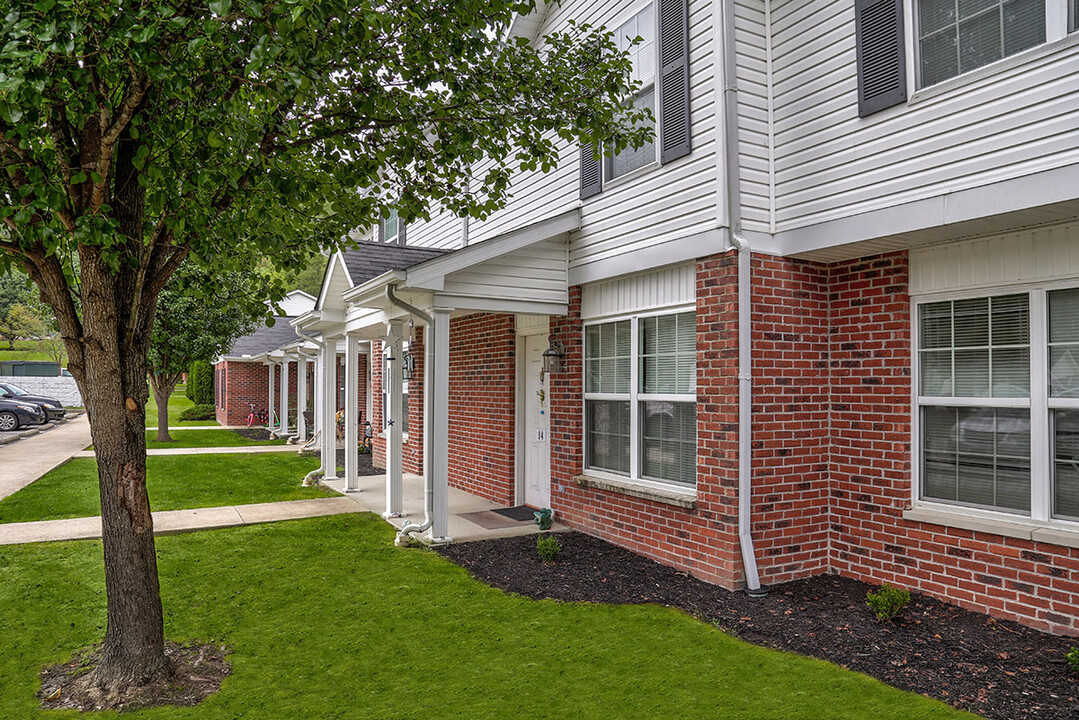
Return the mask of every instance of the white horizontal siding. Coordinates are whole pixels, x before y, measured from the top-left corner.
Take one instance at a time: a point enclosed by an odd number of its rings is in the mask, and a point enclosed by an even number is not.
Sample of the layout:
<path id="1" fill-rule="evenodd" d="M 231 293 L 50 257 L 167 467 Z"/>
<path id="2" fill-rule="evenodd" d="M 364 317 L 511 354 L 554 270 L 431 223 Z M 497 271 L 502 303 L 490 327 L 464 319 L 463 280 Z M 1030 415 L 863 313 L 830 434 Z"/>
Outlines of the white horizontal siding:
<path id="1" fill-rule="evenodd" d="M 695 303 L 695 265 L 683 264 L 654 271 L 585 285 L 582 289 L 582 318 L 590 319 L 691 304 Z"/>
<path id="2" fill-rule="evenodd" d="M 914 250 L 910 254 L 910 294 L 915 295 L 1032 282 L 1047 282 L 1071 278 L 1079 279 L 1079 224 L 1070 224 L 953 243 Z"/>
<path id="3" fill-rule="evenodd" d="M 735 39 L 739 110 L 739 136 L 741 216 L 743 229 L 760 232 L 769 232 L 771 227 L 770 135 L 766 15 L 763 0 L 737 0 L 735 7 Z"/>
<path id="4" fill-rule="evenodd" d="M 451 273 L 445 279 L 442 293 L 456 297 L 485 298 L 558 303 L 568 303 L 565 242 L 561 241 L 545 241 L 475 265 L 463 270 Z"/>
<path id="5" fill-rule="evenodd" d="M 853 2 L 817 3 L 806 0 L 776 0 L 771 6 L 773 64 L 776 230 L 785 231 L 1079 162 L 1079 46 L 1071 39 L 1009 59 L 996 70 L 944 90 L 929 90 L 902 106 L 859 119 L 857 115 L 857 82 Z"/>

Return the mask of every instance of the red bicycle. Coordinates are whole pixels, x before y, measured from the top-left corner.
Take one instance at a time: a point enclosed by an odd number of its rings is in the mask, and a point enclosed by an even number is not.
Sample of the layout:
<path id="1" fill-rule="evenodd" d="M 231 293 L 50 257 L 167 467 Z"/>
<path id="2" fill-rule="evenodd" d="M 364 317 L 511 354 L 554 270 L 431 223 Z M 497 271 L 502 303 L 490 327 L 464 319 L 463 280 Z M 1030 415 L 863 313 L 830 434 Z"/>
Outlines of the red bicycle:
<path id="1" fill-rule="evenodd" d="M 246 424 L 249 429 L 253 425 L 262 425 L 269 426 L 272 420 L 276 424 L 276 413 L 268 413 L 265 409 L 257 408 L 254 403 L 248 403 L 250 410 Z"/>

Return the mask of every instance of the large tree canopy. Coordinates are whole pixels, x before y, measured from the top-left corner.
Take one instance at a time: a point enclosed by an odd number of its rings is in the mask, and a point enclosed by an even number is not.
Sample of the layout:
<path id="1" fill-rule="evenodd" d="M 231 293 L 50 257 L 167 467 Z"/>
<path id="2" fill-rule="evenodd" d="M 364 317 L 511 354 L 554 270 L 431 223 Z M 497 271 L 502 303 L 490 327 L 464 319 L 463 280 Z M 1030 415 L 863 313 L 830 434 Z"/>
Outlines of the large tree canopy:
<path id="1" fill-rule="evenodd" d="M 87 679 L 109 695 L 162 674 L 166 666 L 150 509 L 145 487 L 146 360 L 158 295 L 186 257 L 215 273 L 252 265 L 256 255 L 269 256 L 280 266 L 299 266 L 318 246 L 330 247 L 354 227 L 370 225 L 392 206 L 408 220 L 440 207 L 481 217 L 505 203 L 512 171 L 551 168 L 557 161 L 557 141 L 603 142 L 605 151 L 643 142 L 651 130 L 626 103 L 630 63 L 607 34 L 576 25 L 534 44 L 506 36 L 513 15 L 533 10 L 530 0 L 6 0 L 0 29 L 0 251 L 27 270 L 57 318 L 90 420 L 99 467 L 108 618 L 100 665 Z"/>

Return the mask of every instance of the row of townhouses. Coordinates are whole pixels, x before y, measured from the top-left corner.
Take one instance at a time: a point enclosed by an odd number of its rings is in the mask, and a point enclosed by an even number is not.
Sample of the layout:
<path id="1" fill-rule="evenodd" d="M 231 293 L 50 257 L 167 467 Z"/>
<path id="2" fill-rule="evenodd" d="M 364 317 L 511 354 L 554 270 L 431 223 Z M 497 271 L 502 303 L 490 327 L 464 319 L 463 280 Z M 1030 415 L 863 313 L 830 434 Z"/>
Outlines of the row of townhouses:
<path id="1" fill-rule="evenodd" d="M 550 507 L 561 522 L 728 588 L 752 590 L 824 572 L 894 584 L 1057 633 L 1079 634 L 1079 63 L 1078 0 L 566 0 L 518 18 L 509 32 L 536 41 L 573 19 L 614 29 L 633 54 L 637 104 L 654 110 L 656 142 L 609 158 L 566 143 L 557 170 L 518 176 L 509 206 L 480 222 L 442 213 L 406 226 L 391 216 L 357 245 L 330 257 L 320 297 L 277 325 L 288 330 L 249 353 L 235 352 L 218 364 L 219 419 L 235 424 L 249 411 L 241 391 L 278 393 L 285 418 L 299 403 L 298 433 L 332 427 L 339 406 L 346 420 L 345 482 L 354 487 L 359 420 L 374 424 L 376 464 L 387 467 L 387 515 L 401 512 L 401 473 L 426 477 L 428 510 L 414 525 L 434 541 L 446 540 L 449 487 L 505 504 Z M 333 433 L 322 433 L 323 457 L 332 456 Z M 305 415 L 313 367 L 315 408 Z"/>

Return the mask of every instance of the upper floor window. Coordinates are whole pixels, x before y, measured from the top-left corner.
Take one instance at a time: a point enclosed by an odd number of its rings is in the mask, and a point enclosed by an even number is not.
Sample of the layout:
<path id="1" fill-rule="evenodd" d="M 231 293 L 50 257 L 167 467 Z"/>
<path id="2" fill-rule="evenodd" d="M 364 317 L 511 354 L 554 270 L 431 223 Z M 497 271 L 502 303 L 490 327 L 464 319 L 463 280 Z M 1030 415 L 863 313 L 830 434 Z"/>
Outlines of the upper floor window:
<path id="1" fill-rule="evenodd" d="M 381 242 L 402 245 L 405 243 L 405 229 L 404 224 L 400 219 L 397 210 L 389 210 L 388 216 L 381 221 L 379 229 L 379 241 Z"/>
<path id="2" fill-rule="evenodd" d="M 633 66 L 632 81 L 639 82 L 641 86 L 632 101 L 633 108 L 648 108 L 655 118 L 656 54 L 654 7 L 650 4 L 617 30 L 616 39 L 619 49 L 630 54 Z M 657 161 L 656 145 L 653 140 L 636 149 L 629 147 L 606 160 L 607 179 L 615 179 Z M 640 42 L 633 44 L 638 37 Z M 651 124 L 654 130 L 654 120 Z"/>
<path id="3" fill-rule="evenodd" d="M 631 78 L 640 84 L 630 101 L 635 109 L 647 108 L 652 111 L 654 135 L 653 140 L 636 149 L 629 147 L 611 157 L 601 158 L 595 146 L 582 146 L 580 158 L 580 198 L 584 199 L 602 192 L 606 183 L 658 162 L 667 163 L 689 154 L 691 150 L 689 66 L 689 17 L 687 0 L 654 0 L 622 23 L 614 33 L 614 40 L 620 49 L 629 54 L 632 64 Z"/>
<path id="4" fill-rule="evenodd" d="M 917 0 L 919 77 L 921 86 L 928 86 L 969 71 L 1046 42 L 1046 0 Z"/>

